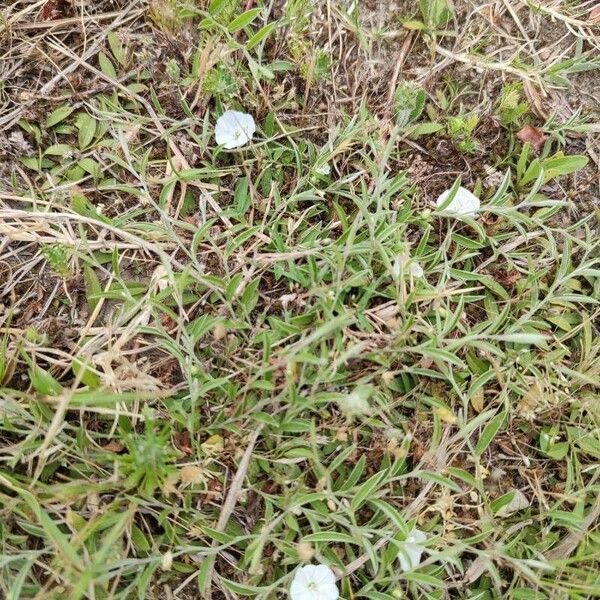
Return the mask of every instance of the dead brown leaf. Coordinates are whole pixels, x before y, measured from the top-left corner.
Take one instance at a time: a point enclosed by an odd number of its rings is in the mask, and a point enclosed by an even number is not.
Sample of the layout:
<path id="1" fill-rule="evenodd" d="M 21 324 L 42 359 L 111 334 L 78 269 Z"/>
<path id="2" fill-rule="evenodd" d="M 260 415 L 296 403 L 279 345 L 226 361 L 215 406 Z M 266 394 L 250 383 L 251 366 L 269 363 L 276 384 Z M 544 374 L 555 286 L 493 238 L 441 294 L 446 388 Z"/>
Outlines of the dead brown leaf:
<path id="1" fill-rule="evenodd" d="M 599 2 L 596 6 L 591 9 L 588 19 L 591 24 L 599 24 L 600 22 L 600 4 Z"/>
<path id="2" fill-rule="evenodd" d="M 181 432 L 176 432 L 173 437 L 173 442 L 176 447 L 186 455 L 191 455 L 193 452 L 191 445 L 191 439 L 190 432 L 186 430 Z"/>
<path id="3" fill-rule="evenodd" d="M 103 450 L 111 452 L 118 453 L 122 452 L 125 448 L 125 446 L 120 442 L 116 440 L 112 440 L 103 446 Z"/>
<path id="4" fill-rule="evenodd" d="M 517 139 L 518 139 L 524 143 L 530 143 L 535 150 L 538 151 L 542 148 L 546 140 L 546 136 L 541 129 L 534 126 L 528 124 L 523 127 L 516 135 Z"/>
<path id="5" fill-rule="evenodd" d="M 40 20 L 45 21 L 50 21 L 58 19 L 63 15 L 64 4 L 63 0 L 48 0 L 41 9 L 40 14 Z"/>

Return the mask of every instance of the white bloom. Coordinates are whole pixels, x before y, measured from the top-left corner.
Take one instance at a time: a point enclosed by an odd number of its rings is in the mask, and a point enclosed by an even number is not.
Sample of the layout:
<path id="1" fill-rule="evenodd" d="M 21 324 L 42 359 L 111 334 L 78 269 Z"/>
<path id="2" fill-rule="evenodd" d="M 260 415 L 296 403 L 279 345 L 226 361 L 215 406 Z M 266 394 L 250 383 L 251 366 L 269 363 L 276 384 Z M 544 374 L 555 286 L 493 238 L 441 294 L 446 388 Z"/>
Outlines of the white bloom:
<path id="1" fill-rule="evenodd" d="M 480 210 L 480 199 L 471 192 L 461 186 L 458 189 L 450 204 L 443 209 L 443 213 L 450 213 L 468 216 L 473 216 Z M 449 196 L 451 191 L 449 188 L 439 196 L 436 202 L 438 207 L 442 206 Z"/>
<path id="2" fill-rule="evenodd" d="M 415 262 L 411 262 L 410 265 L 410 272 L 412 276 L 416 278 L 420 278 L 424 276 L 424 271 L 422 267 L 417 263 Z"/>
<path id="3" fill-rule="evenodd" d="M 252 115 L 237 111 L 227 110 L 218 118 L 215 129 L 215 136 L 217 144 L 222 145 L 227 149 L 231 149 L 243 146 L 251 140 L 256 130 L 255 122 Z"/>
<path id="4" fill-rule="evenodd" d="M 328 175 L 331 173 L 331 169 L 330 164 L 327 163 L 315 168 L 315 172 L 320 175 Z"/>
<path id="5" fill-rule="evenodd" d="M 408 266 L 409 274 L 416 278 L 420 278 L 424 276 L 424 270 L 417 262 L 411 261 Z M 403 265 L 403 261 L 401 257 L 397 257 L 392 265 L 392 269 L 391 271 L 392 275 L 395 279 L 399 279 Z"/>
<path id="6" fill-rule="evenodd" d="M 414 528 L 403 543 L 400 549 L 398 557 L 402 571 L 407 571 L 411 570 L 419 566 L 423 552 L 423 544 L 427 538 L 426 534 L 418 529 Z"/>
<path id="7" fill-rule="evenodd" d="M 338 600 L 339 594 L 335 581 L 335 576 L 332 570 L 326 565 L 308 565 L 298 569 L 292 582 L 290 590 L 290 594 L 291 600 Z"/>
<path id="8" fill-rule="evenodd" d="M 353 391 L 340 397 L 338 403 L 341 410 L 347 415 L 361 415 L 370 413 L 370 408 L 369 399 L 373 391 L 373 386 L 364 384 L 362 385 L 357 385 Z"/>

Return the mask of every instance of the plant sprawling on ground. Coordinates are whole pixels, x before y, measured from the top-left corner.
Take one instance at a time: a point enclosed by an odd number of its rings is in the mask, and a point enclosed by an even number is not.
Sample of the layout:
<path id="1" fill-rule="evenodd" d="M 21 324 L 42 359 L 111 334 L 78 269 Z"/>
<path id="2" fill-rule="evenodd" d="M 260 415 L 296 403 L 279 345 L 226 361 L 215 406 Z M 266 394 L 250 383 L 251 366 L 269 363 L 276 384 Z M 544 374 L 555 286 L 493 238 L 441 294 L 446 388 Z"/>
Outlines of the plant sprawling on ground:
<path id="1" fill-rule="evenodd" d="M 596 2 L 561 2 L 230 0 L 18 0 L 2 5 L 0 19 L 0 596 L 8 599 L 285 598 L 349 598 L 578 599 L 600 597 L 600 405 L 599 98 L 600 11 Z"/>

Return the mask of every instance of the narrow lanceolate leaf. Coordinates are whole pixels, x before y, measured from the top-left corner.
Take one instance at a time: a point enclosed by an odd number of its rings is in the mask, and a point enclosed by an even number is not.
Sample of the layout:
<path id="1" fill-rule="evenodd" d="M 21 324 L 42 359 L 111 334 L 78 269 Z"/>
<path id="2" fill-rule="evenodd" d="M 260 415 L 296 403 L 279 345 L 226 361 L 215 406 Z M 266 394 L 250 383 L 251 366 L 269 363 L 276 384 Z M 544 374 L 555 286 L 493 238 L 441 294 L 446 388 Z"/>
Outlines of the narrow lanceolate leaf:
<path id="1" fill-rule="evenodd" d="M 502 412 L 495 416 L 485 427 L 478 441 L 475 450 L 475 454 L 480 457 L 488 447 L 506 420 L 506 412 Z"/>
<path id="2" fill-rule="evenodd" d="M 341 532 L 331 531 L 326 532 L 318 532 L 304 537 L 302 541 L 309 542 L 340 543 L 346 543 L 357 544 L 358 542 L 349 535 Z"/>
<path id="3" fill-rule="evenodd" d="M 89 309 L 92 311 L 96 308 L 100 297 L 96 296 L 102 292 L 102 287 L 95 270 L 88 265 L 84 265 L 84 279 L 86 291 L 86 297 Z"/>
<path id="4" fill-rule="evenodd" d="M 266 25 L 251 37 L 249 39 L 246 43 L 246 47 L 249 51 L 252 49 L 265 39 L 274 31 L 278 24 L 278 22 L 273 22 Z"/>
<path id="5" fill-rule="evenodd" d="M 228 27 L 229 33 L 234 33 L 242 29 L 252 23 L 257 16 L 262 12 L 262 8 L 255 8 L 247 11 L 242 14 L 229 23 Z"/>
<path id="6" fill-rule="evenodd" d="M 504 334 L 487 336 L 486 339 L 510 343 L 515 343 L 529 345 L 544 345 L 548 340 L 548 336 L 542 334 L 532 333 L 516 333 L 512 334 Z"/>
<path id="7" fill-rule="evenodd" d="M 29 370 L 29 377 L 32 385 L 35 390 L 40 393 L 49 396 L 55 396 L 60 394 L 63 389 L 62 385 L 46 370 L 36 365 L 33 365 Z"/>
<path id="8" fill-rule="evenodd" d="M 372 495 L 373 495 L 383 482 L 386 476 L 386 471 L 382 471 L 377 473 L 361 485 L 352 499 L 351 506 L 352 510 L 355 511 Z"/>

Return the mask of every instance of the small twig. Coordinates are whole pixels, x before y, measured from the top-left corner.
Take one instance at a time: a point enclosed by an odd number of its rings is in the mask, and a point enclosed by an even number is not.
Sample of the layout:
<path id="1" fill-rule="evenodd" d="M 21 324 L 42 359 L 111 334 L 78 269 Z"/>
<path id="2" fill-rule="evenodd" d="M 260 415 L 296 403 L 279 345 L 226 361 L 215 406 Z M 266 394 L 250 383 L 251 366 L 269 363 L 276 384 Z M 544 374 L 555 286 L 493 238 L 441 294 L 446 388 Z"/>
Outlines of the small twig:
<path id="1" fill-rule="evenodd" d="M 43 21 L 22 23 L 17 22 L 11 26 L 15 30 L 49 29 L 54 29 L 64 25 L 76 25 L 81 23 L 81 16 L 71 17 Z M 115 11 L 93 15 L 93 21 L 109 20 L 122 15 L 122 11 Z"/>

